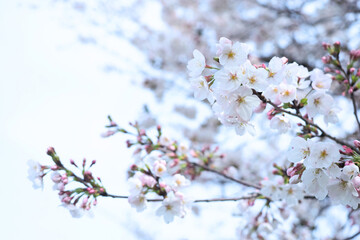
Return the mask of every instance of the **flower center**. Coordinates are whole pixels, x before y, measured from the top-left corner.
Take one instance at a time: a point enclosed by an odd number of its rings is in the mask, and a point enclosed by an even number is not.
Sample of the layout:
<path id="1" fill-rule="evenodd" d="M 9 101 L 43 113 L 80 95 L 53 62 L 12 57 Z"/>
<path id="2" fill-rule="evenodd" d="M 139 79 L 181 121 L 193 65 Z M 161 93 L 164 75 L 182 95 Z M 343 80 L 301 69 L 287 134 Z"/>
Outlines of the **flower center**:
<path id="1" fill-rule="evenodd" d="M 230 79 L 231 81 L 235 81 L 239 79 L 238 78 L 236 73 L 234 74 L 230 73 Z"/>
<path id="2" fill-rule="evenodd" d="M 241 104 L 245 102 L 245 98 L 240 96 L 239 95 L 236 101 L 238 104 Z"/>
<path id="3" fill-rule="evenodd" d="M 289 90 L 285 90 L 283 93 L 283 96 L 290 96 L 291 92 Z"/>
<path id="4" fill-rule="evenodd" d="M 318 98 L 316 99 L 314 99 L 314 105 L 317 106 L 320 104 L 320 99 Z"/>
<path id="5" fill-rule="evenodd" d="M 249 82 L 250 84 L 254 84 L 256 81 L 255 77 L 253 75 L 250 79 L 249 77 Z"/>
<path id="6" fill-rule="evenodd" d="M 321 150 L 320 157 L 321 159 L 325 159 L 328 155 L 329 154 L 325 151 L 327 150 L 323 150 L 322 152 Z"/>
<path id="7" fill-rule="evenodd" d="M 270 71 L 269 70 L 268 77 L 270 78 L 274 77 L 275 73 Z"/>
<path id="8" fill-rule="evenodd" d="M 319 88 L 323 88 L 324 87 L 322 83 L 318 83 L 315 85 Z"/>
<path id="9" fill-rule="evenodd" d="M 230 59 L 234 59 L 235 55 L 235 53 L 231 51 L 228 53 L 227 54 L 228 58 Z"/>

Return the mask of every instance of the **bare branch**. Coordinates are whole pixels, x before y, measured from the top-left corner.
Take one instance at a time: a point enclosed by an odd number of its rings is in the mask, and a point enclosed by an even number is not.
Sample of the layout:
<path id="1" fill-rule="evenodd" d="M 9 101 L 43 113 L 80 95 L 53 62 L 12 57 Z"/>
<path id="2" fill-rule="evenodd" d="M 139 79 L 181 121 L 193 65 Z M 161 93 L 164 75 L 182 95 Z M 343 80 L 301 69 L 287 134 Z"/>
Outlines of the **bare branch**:
<path id="1" fill-rule="evenodd" d="M 234 198 L 221 198 L 203 199 L 199 199 L 192 201 L 196 203 L 209 202 L 221 202 L 234 201 L 245 200 L 254 199 L 261 195 L 257 193 L 253 193 L 255 194 L 251 194 L 248 196 L 246 196 Z M 130 197 L 128 196 L 115 195 L 104 193 L 100 196 L 107 197 L 123 199 L 127 199 Z M 164 200 L 162 199 L 147 199 L 148 202 L 161 202 Z"/>
<path id="2" fill-rule="evenodd" d="M 355 98 L 354 93 L 351 93 L 350 96 L 352 101 L 353 107 L 353 113 L 356 119 L 358 126 L 359 132 L 360 130 L 360 123 L 357 113 L 357 108 Z"/>
<path id="3" fill-rule="evenodd" d="M 257 189 L 261 189 L 261 187 L 257 185 L 241 180 L 236 179 L 225 174 L 209 167 L 196 163 L 192 162 L 187 162 L 195 166 L 203 169 L 207 171 L 212 172 L 225 178 L 243 185 L 249 187 L 251 187 Z"/>

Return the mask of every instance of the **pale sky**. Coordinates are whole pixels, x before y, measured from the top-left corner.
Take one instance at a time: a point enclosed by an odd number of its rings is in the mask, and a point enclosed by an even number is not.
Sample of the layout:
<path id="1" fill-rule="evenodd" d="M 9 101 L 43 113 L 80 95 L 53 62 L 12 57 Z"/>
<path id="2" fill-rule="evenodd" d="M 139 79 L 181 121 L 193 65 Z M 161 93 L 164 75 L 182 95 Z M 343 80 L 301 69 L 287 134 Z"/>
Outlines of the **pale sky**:
<path id="1" fill-rule="evenodd" d="M 115 194 L 127 195 L 126 170 L 130 164 L 131 152 L 125 148 L 125 138 L 118 136 L 107 139 L 100 138 L 109 113 L 122 125 L 135 120 L 139 113 L 143 102 L 150 101 L 151 94 L 130 83 L 143 77 L 136 66 L 147 64 L 144 56 L 125 39 L 107 35 L 103 31 L 71 24 L 78 19 L 63 21 L 65 17 L 76 18 L 76 15 L 67 14 L 64 9 L 58 9 L 49 4 L 28 4 L 23 0 L 21 5 L 16 1 L 0 0 L 0 155 L 1 163 L 0 238 L 5 239 L 126 239 L 169 239 L 215 239 L 234 239 L 238 219 L 230 217 L 232 210 L 236 208 L 236 203 L 218 203 L 208 204 L 200 217 L 192 215 L 179 219 L 167 226 L 160 217 L 155 217 L 156 206 L 142 213 L 137 213 L 125 200 L 99 199 L 99 206 L 95 209 L 93 218 L 73 219 L 65 208 L 59 207 L 60 202 L 50 180 L 46 178 L 44 191 L 34 190 L 27 178 L 27 161 L 31 159 L 46 164 L 51 164 L 50 159 L 46 154 L 47 146 L 53 146 L 66 164 L 69 159 L 80 161 L 85 157 L 91 160 L 96 159 L 97 163 L 94 168 L 94 174 L 101 177 L 108 191 Z M 85 34 L 90 32 L 100 40 L 96 43 L 82 44 L 78 39 L 80 34 Z M 107 65 L 116 66 L 120 71 L 113 73 L 106 73 L 103 68 Z M 136 230 L 146 235 L 135 235 Z M 198 188 L 198 194 L 205 190 Z"/>

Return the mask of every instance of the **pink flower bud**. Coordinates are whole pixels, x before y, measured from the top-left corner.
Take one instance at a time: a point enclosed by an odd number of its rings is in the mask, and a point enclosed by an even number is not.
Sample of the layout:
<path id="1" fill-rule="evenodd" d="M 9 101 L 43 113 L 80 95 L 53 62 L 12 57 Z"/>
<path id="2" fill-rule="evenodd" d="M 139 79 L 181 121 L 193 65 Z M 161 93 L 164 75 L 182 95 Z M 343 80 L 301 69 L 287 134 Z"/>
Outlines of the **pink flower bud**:
<path id="1" fill-rule="evenodd" d="M 335 70 L 336 75 L 337 74 L 340 74 L 341 73 L 340 70 Z"/>
<path id="2" fill-rule="evenodd" d="M 354 140 L 353 142 L 355 146 L 355 147 L 360 148 L 360 141 L 358 140 Z"/>
<path id="3" fill-rule="evenodd" d="M 115 134 L 115 131 L 108 130 L 107 132 L 101 134 L 101 136 L 105 138 L 105 137 L 109 137 Z"/>
<path id="4" fill-rule="evenodd" d="M 262 103 L 264 102 L 260 103 L 260 105 L 256 108 L 255 108 L 254 112 L 256 113 L 260 113 L 264 111 L 266 107 L 266 103 Z"/>
<path id="5" fill-rule="evenodd" d="M 132 172 L 133 171 L 135 171 L 139 168 L 138 167 L 136 164 L 132 164 L 130 168 Z"/>
<path id="6" fill-rule="evenodd" d="M 354 177 L 352 181 L 354 185 L 355 188 L 358 189 L 360 188 L 360 177 L 359 176 L 355 176 L 357 177 Z"/>
<path id="7" fill-rule="evenodd" d="M 323 56 L 322 58 L 322 62 L 325 64 L 329 64 L 331 61 L 331 57 L 329 56 Z"/>
<path id="8" fill-rule="evenodd" d="M 93 160 L 90 166 L 90 167 L 94 165 L 95 163 L 96 165 L 96 160 Z"/>
<path id="9" fill-rule="evenodd" d="M 323 42 L 322 45 L 325 51 L 326 50 L 330 47 L 330 44 Z"/>
<path id="10" fill-rule="evenodd" d="M 176 157 L 170 165 L 170 168 L 172 168 L 178 165 L 179 161 L 178 157 L 177 159 Z"/>
<path id="11" fill-rule="evenodd" d="M 332 72 L 332 71 L 329 67 L 325 67 L 324 70 L 326 73 Z"/>
<path id="12" fill-rule="evenodd" d="M 294 175 L 289 179 L 289 183 L 292 184 L 296 184 L 300 182 L 300 178 L 299 175 Z"/>
<path id="13" fill-rule="evenodd" d="M 63 178 L 62 182 L 64 185 L 68 184 L 68 178 L 64 179 Z"/>
<path id="14" fill-rule="evenodd" d="M 343 148 L 345 150 L 345 154 L 352 155 L 354 153 L 352 149 L 344 145 Z"/>
<path id="15" fill-rule="evenodd" d="M 58 170 L 58 166 L 57 165 L 53 165 L 53 167 L 52 165 L 50 169 L 54 171 L 57 170 Z"/>
<path id="16" fill-rule="evenodd" d="M 62 199 L 62 202 L 67 203 L 65 204 L 70 204 L 71 200 L 71 198 L 70 197 L 66 197 Z"/>
<path id="17" fill-rule="evenodd" d="M 342 82 L 345 84 L 349 84 L 349 79 L 348 81 L 347 79 Z"/>
<path id="18" fill-rule="evenodd" d="M 290 178 L 291 177 L 295 175 L 295 172 L 294 167 L 291 167 L 287 169 L 287 174 Z"/>
<path id="19" fill-rule="evenodd" d="M 355 67 L 354 69 L 353 67 L 349 69 L 350 74 L 351 73 L 354 73 L 355 71 Z"/>
<path id="20" fill-rule="evenodd" d="M 146 131 L 144 129 L 140 129 L 139 132 L 140 137 L 141 136 L 145 136 L 146 135 Z"/>
<path id="21" fill-rule="evenodd" d="M 346 166 L 354 164 L 352 161 L 346 161 L 345 163 L 345 167 Z"/>
<path id="22" fill-rule="evenodd" d="M 89 194 L 94 194 L 95 192 L 96 191 L 92 188 L 91 187 L 89 191 L 88 189 Z"/>
<path id="23" fill-rule="evenodd" d="M 352 61 L 355 61 L 359 59 L 360 57 L 360 49 L 356 50 L 351 50 L 350 53 L 350 57 Z"/>
<path id="24" fill-rule="evenodd" d="M 47 150 L 47 154 L 50 156 L 51 156 L 55 155 L 55 151 L 53 147 L 49 147 Z"/>
<path id="25" fill-rule="evenodd" d="M 350 87 L 350 89 L 348 91 L 349 94 L 352 94 L 354 90 L 353 91 L 353 87 Z"/>

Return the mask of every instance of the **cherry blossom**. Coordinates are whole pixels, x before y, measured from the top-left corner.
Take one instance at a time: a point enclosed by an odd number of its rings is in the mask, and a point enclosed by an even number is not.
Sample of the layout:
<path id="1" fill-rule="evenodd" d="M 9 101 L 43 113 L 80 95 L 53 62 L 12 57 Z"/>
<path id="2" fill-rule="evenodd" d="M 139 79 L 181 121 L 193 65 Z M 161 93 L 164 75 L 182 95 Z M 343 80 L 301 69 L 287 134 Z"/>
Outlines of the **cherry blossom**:
<path id="1" fill-rule="evenodd" d="M 206 65 L 205 58 L 201 52 L 196 49 L 193 52 L 193 54 L 194 58 L 188 62 L 187 68 L 189 71 L 189 75 L 192 77 L 196 77 L 200 76 L 205 68 Z"/>

